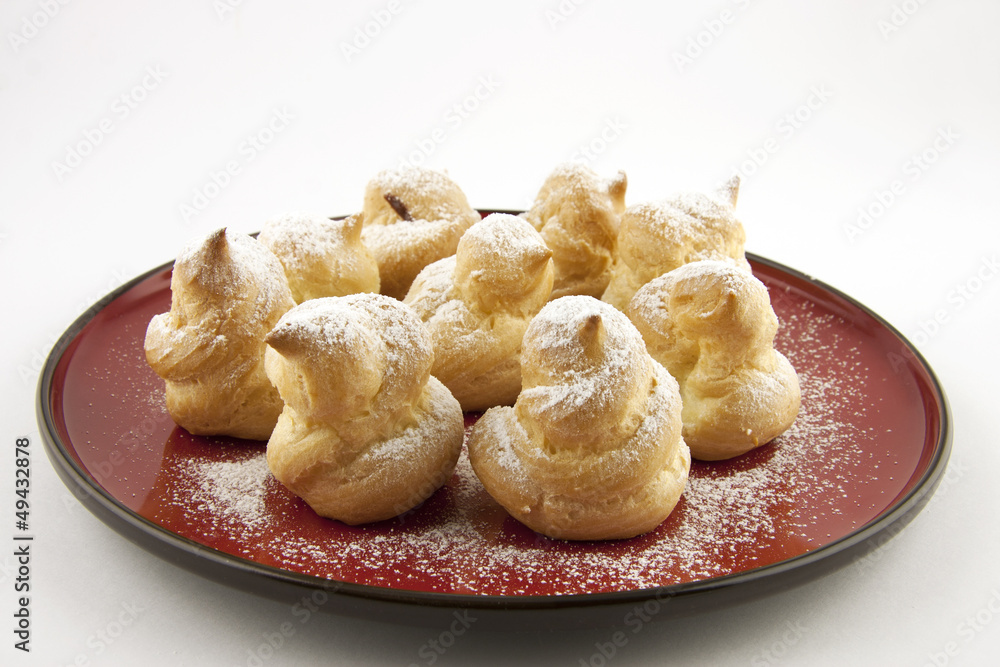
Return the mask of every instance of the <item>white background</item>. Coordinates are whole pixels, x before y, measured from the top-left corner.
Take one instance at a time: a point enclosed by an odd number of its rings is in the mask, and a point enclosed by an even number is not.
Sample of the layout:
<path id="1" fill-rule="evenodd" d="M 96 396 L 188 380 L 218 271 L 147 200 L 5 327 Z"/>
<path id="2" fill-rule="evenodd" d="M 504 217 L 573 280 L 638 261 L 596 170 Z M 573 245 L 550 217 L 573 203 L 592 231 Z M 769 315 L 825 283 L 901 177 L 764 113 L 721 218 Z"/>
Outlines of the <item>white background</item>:
<path id="1" fill-rule="evenodd" d="M 810 273 L 859 299 L 917 342 L 946 387 L 955 419 L 951 470 L 934 503 L 863 568 L 847 568 L 807 586 L 716 613 L 649 626 L 617 651 L 608 664 L 810 664 L 899 665 L 1000 663 L 1000 587 L 996 423 L 1000 226 L 995 201 L 1000 172 L 1000 5 L 990 0 L 709 1 L 673 3 L 551 0 L 547 2 L 376 1 L 345 3 L 186 0 L 164 3 L 3 0 L 0 13 L 0 264 L 3 364 L 0 475 L 0 536 L 14 533 L 13 444 L 22 435 L 33 440 L 32 523 L 37 535 L 31 573 L 32 654 L 13 650 L 13 553 L 0 550 L 0 661 L 9 665 L 245 665 L 266 636 L 291 618 L 289 608 L 183 572 L 125 541 L 71 499 L 43 454 L 35 418 L 37 374 L 53 342 L 85 307 L 133 276 L 173 258 L 183 243 L 221 225 L 252 232 L 271 214 L 301 208 L 336 214 L 356 211 L 369 176 L 406 158 L 447 170 L 477 207 L 526 208 L 548 171 L 561 161 L 584 158 L 600 173 L 628 172 L 630 203 L 711 187 L 739 169 L 744 177 L 739 206 L 751 251 Z M 425 644 L 439 632 L 324 615 L 303 624 L 264 665 L 427 664 Z M 562 633 L 540 628 L 513 637 L 472 628 L 436 664 L 586 664 L 610 632 Z M 273 124 L 281 129 L 256 153 L 244 142 Z M 129 620 L 111 644 L 94 640 L 118 620 Z M 221 188 L 209 186 L 230 161 L 239 169 Z"/>

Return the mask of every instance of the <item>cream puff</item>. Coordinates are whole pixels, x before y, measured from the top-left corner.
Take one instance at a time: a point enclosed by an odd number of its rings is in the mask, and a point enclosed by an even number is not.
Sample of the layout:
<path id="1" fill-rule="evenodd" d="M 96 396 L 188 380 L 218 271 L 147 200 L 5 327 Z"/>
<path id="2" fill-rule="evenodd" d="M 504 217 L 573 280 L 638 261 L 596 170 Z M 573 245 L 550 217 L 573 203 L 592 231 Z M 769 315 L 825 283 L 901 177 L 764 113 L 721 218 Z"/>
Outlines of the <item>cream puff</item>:
<path id="1" fill-rule="evenodd" d="M 432 263 L 417 276 L 404 300 L 429 328 L 435 352 L 432 374 L 448 387 L 466 411 L 480 411 L 496 405 L 511 405 L 521 390 L 520 350 L 524 333 L 530 321 L 548 300 L 553 281 L 552 253 L 532 226 L 521 218 L 506 214 L 491 214 L 468 230 L 459 243 L 456 255 Z"/>
<path id="2" fill-rule="evenodd" d="M 281 264 L 274 254 L 251 237 L 222 228 L 185 248 L 175 261 L 171 278 L 171 311 L 152 317 L 145 336 L 145 358 L 154 371 L 166 381 L 166 408 L 176 423 L 195 435 L 219 435 L 268 440 L 283 406 L 280 397 L 264 373 L 264 338 L 281 316 L 295 305 Z"/>
<path id="3" fill-rule="evenodd" d="M 579 163 L 567 163 L 557 167 L 544 181 L 532 207 L 524 216 L 538 230 L 553 253 L 555 280 L 551 299 L 572 295 L 585 295 L 601 297 L 608 285 L 619 232 L 619 218 L 625 207 L 626 175 L 622 172 L 607 180 L 601 178 L 587 166 Z"/>
<path id="4" fill-rule="evenodd" d="M 375 256 L 379 268 L 382 293 L 402 300 L 418 272 L 432 262 L 454 254 L 460 239 L 466 230 L 481 219 L 480 214 L 470 206 L 465 195 L 456 183 L 443 173 L 421 167 L 405 167 L 378 173 L 367 185 L 364 196 L 362 240 Z"/>
<path id="5" fill-rule="evenodd" d="M 297 303 L 320 297 L 345 295 L 364 292 L 379 292 L 380 285 L 378 265 L 370 250 L 361 242 L 363 222 L 360 214 L 339 220 L 333 220 L 321 215 L 309 213 L 290 213 L 267 219 L 257 238 L 262 244 L 273 252 L 282 263 L 293 297 Z"/>
<path id="6" fill-rule="evenodd" d="M 686 263 L 704 259 L 716 259 L 728 262 L 746 271 L 751 271 L 744 255 L 745 231 L 735 212 L 740 178 L 734 177 L 714 194 L 686 193 L 658 203 L 643 203 L 628 207 L 622 214 L 616 255 L 608 287 L 602 296 L 603 300 L 624 311 L 637 289 L 651 280 Z"/>
<path id="7" fill-rule="evenodd" d="M 430 372 L 434 354 L 429 333 L 409 307 L 386 296 L 370 293 L 309 300 L 287 312 L 267 336 L 266 372 L 285 404 L 267 447 L 267 462 L 275 478 L 322 516 L 354 525 L 388 519 L 415 508 L 448 481 L 455 467 L 464 439 L 464 418 L 458 402 Z"/>
<path id="8" fill-rule="evenodd" d="M 531 322 L 525 335 L 521 363 L 524 388 L 513 407 L 496 407 L 487 411 L 472 428 L 468 442 L 469 460 L 487 492 L 517 520 L 548 537 L 572 540 L 598 540 L 628 538 L 653 530 L 671 513 L 683 493 L 690 468 L 690 453 L 682 438 L 681 403 L 677 383 L 662 366 L 651 358 L 639 333 L 625 315 L 605 303 L 588 296 L 568 296 L 549 302 Z"/>
<path id="9" fill-rule="evenodd" d="M 635 294 L 626 311 L 642 335 L 652 356 L 663 364 L 678 381 L 683 402 L 684 437 L 695 459 L 716 460 L 735 457 L 772 440 L 792 426 L 800 408 L 800 390 L 797 375 L 789 360 L 773 347 L 778 324 L 766 287 L 751 274 L 723 261 L 698 261 L 684 265 L 648 283 Z"/>

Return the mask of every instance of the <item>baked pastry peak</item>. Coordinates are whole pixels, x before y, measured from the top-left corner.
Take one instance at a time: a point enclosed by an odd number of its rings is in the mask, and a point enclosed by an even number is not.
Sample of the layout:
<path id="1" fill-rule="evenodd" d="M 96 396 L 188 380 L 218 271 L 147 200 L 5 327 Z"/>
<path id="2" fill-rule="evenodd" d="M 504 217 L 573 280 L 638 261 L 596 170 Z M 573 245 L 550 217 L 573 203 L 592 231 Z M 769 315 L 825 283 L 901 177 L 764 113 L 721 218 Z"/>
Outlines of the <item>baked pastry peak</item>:
<path id="1" fill-rule="evenodd" d="M 434 354 L 427 331 L 408 306 L 386 296 L 370 293 L 310 300 L 287 312 L 267 337 L 266 372 L 285 404 L 267 447 L 267 461 L 274 476 L 322 516 L 354 525 L 392 518 L 419 505 L 448 480 L 456 464 L 464 437 L 464 420 L 460 406 L 447 389 L 430 374 Z"/>
<path id="2" fill-rule="evenodd" d="M 630 206 L 622 213 L 616 257 L 607 289 L 601 298 L 623 311 L 636 291 L 651 280 L 689 262 L 708 259 L 724 261 L 748 272 L 750 268 L 744 255 L 745 231 L 734 210 L 739 188 L 739 177 L 735 176 L 714 193 L 684 192 L 663 201 L 642 203 Z"/>
<path id="3" fill-rule="evenodd" d="M 147 362 L 166 382 L 167 410 L 176 423 L 196 435 L 220 435 L 267 440 L 281 410 L 281 400 L 263 372 L 264 335 L 294 303 L 278 258 L 250 236 L 221 228 L 186 246 L 176 258 L 171 278 L 171 311 L 153 317 L 146 331 L 145 348 Z"/>
<path id="4" fill-rule="evenodd" d="M 792 425 L 800 407 L 800 390 L 797 376 L 788 359 L 772 346 L 779 326 L 765 286 L 755 276 L 722 261 L 700 261 L 687 264 L 648 283 L 634 295 L 627 312 L 642 334 L 653 357 L 660 361 L 678 380 L 683 401 L 684 436 L 695 459 L 712 460 L 731 458 L 771 441 Z"/>
<path id="5" fill-rule="evenodd" d="M 716 192 L 716 198 L 723 202 L 727 202 L 731 208 L 735 208 L 737 203 L 740 184 L 741 181 L 739 175 L 733 175 L 730 179 L 721 185 Z"/>
<path id="6" fill-rule="evenodd" d="M 538 234 L 520 218 L 509 214 L 495 213 L 488 216 L 464 234 L 457 247 L 455 267 L 455 286 L 467 302 L 475 303 L 483 313 L 502 312 L 532 315 L 542 306 L 551 290 L 552 278 L 552 253 Z"/>
<path id="7" fill-rule="evenodd" d="M 521 388 L 520 351 L 524 333 L 531 319 L 548 300 L 553 280 L 551 252 L 530 224 L 517 216 L 496 213 L 489 215 L 466 232 L 459 243 L 456 255 L 434 262 L 419 273 L 404 299 L 426 325 L 431 335 L 435 352 L 433 374 L 449 388 L 466 411 L 480 411 L 496 405 L 512 404 Z"/>
<path id="8" fill-rule="evenodd" d="M 542 185 L 531 208 L 523 215 L 541 234 L 553 253 L 555 277 L 551 299 L 563 296 L 581 294 L 600 297 L 608 284 L 619 228 L 619 217 L 625 207 L 626 175 L 620 171 L 611 179 L 603 179 L 587 166 L 579 163 L 567 163 L 556 166 Z"/>
<path id="9" fill-rule="evenodd" d="M 264 224 L 257 239 L 275 254 L 282 263 L 291 291 L 297 303 L 324 296 L 341 296 L 362 292 L 378 292 L 380 285 L 378 265 L 372 253 L 362 242 L 363 217 L 359 214 L 336 221 L 318 214 L 305 212 L 293 212 L 269 218 Z"/>
<path id="10" fill-rule="evenodd" d="M 681 404 L 676 381 L 648 355 L 640 334 L 622 313 L 590 296 L 568 296 L 549 302 L 534 319 L 525 335 L 522 357 L 523 390 L 513 407 L 496 407 L 487 411 L 473 427 L 468 442 L 470 461 L 488 493 L 514 517 L 537 532 L 559 539 L 596 540 L 632 537 L 654 529 L 668 516 L 678 502 L 688 477 L 690 455 L 681 435 Z"/>
<path id="11" fill-rule="evenodd" d="M 454 254 L 460 239 L 466 230 L 481 219 L 481 215 L 470 206 L 465 195 L 456 183 L 444 173 L 422 167 L 407 166 L 379 172 L 368 182 L 364 195 L 362 240 L 375 256 L 379 269 L 382 293 L 400 299 L 404 297 L 411 283 L 422 268 L 437 260 Z"/>

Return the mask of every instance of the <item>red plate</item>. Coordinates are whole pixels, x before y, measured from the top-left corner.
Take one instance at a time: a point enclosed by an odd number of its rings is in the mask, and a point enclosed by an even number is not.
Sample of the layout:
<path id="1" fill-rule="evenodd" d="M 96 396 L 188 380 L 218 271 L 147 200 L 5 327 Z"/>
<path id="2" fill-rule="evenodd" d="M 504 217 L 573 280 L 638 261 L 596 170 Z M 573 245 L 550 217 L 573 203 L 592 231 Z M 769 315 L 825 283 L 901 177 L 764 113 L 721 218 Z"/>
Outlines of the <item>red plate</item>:
<path id="1" fill-rule="evenodd" d="M 567 543 L 540 537 L 509 517 L 483 490 L 464 455 L 451 482 L 422 506 L 395 520 L 357 528 L 321 518 L 271 477 L 264 459 L 265 443 L 193 436 L 173 424 L 163 406 L 163 383 L 144 362 L 143 341 L 149 318 L 170 308 L 170 265 L 162 266 L 115 291 L 83 315 L 56 344 L 40 379 L 39 419 L 50 457 L 67 486 L 105 522 L 155 553 L 209 577 L 261 593 L 347 599 L 381 615 L 387 606 L 411 615 L 427 607 L 495 609 L 607 609 L 609 604 L 672 600 L 670 611 L 679 613 L 771 592 L 845 565 L 895 534 L 928 500 L 944 470 L 951 446 L 947 402 L 932 371 L 906 340 L 887 323 L 847 296 L 802 274 L 762 258 L 749 256 L 756 275 L 768 286 L 781 327 L 776 344 L 798 370 L 803 406 L 794 427 L 771 444 L 727 463 L 693 463 L 689 485 L 677 509 L 655 532 L 634 539 L 607 543 Z"/>

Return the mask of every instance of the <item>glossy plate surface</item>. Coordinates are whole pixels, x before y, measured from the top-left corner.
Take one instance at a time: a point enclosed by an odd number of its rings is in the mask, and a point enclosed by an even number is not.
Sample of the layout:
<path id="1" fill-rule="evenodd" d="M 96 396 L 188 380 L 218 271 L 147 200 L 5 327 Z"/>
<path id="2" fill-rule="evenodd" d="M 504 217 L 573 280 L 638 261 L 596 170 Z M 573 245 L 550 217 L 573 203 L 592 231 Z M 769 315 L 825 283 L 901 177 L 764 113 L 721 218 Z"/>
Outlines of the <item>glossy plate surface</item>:
<path id="1" fill-rule="evenodd" d="M 797 369 L 802 389 L 802 410 L 793 428 L 769 445 L 727 463 L 693 463 L 689 486 L 676 510 L 656 531 L 636 539 L 606 543 L 565 543 L 540 537 L 509 517 L 482 489 L 464 454 L 452 481 L 422 506 L 395 520 L 357 528 L 321 518 L 271 478 L 264 459 L 265 443 L 193 436 L 174 425 L 165 410 L 163 383 L 144 362 L 143 341 L 149 318 L 170 308 L 170 265 L 141 276 L 102 300 L 72 326 L 54 348 L 40 381 L 39 420 L 51 460 L 70 489 L 105 522 L 145 547 L 211 577 L 254 590 L 257 583 L 343 593 L 351 597 L 409 605 L 466 606 L 511 610 L 595 605 L 662 597 L 710 595 L 740 587 L 775 588 L 836 556 L 876 544 L 875 537 L 913 516 L 930 496 L 945 467 L 951 443 L 947 404 L 936 378 L 921 357 L 883 320 L 841 293 L 789 268 L 749 255 L 755 274 L 768 286 L 781 327 L 776 344 Z"/>

